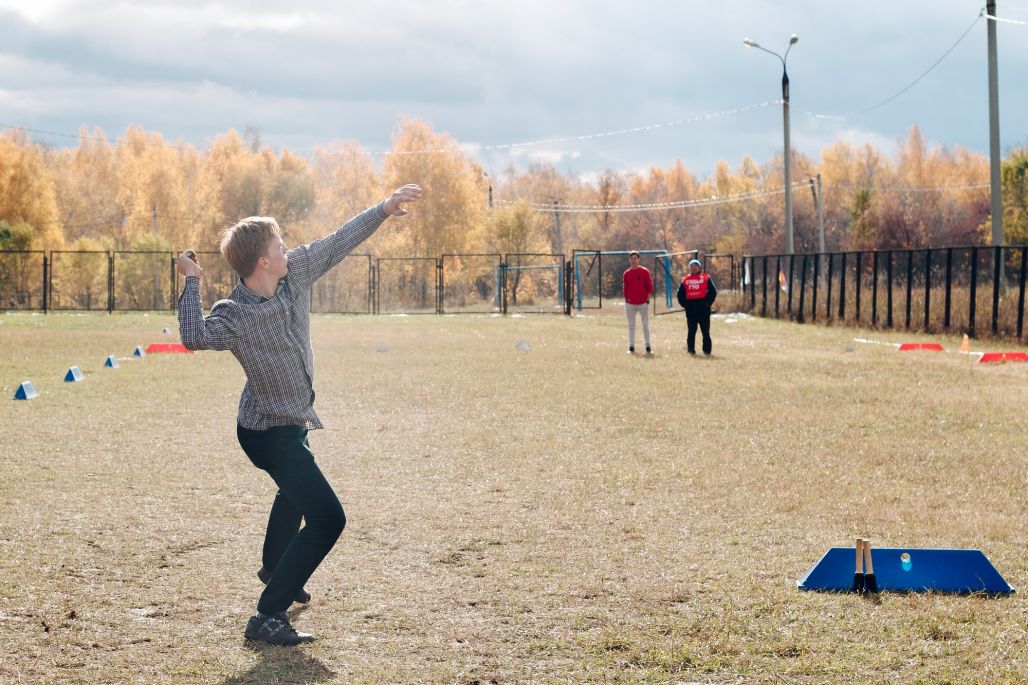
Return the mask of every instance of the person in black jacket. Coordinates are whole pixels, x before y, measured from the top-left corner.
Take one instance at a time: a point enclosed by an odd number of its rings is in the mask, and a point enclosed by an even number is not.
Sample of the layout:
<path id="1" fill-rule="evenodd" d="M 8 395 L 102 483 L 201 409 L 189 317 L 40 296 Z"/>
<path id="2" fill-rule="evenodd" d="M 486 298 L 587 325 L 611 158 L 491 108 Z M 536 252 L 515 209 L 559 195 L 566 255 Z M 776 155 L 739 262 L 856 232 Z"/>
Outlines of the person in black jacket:
<path id="1" fill-rule="evenodd" d="M 717 291 L 714 281 L 709 274 L 703 271 L 702 264 L 699 260 L 694 259 L 689 262 L 689 272 L 683 279 L 677 293 L 678 302 L 685 310 L 688 328 L 687 349 L 690 354 L 695 354 L 695 342 L 697 326 L 701 329 L 702 337 L 702 348 L 705 355 L 709 356 L 712 351 L 712 343 L 709 331 L 710 323 L 711 306 L 716 299 Z"/>

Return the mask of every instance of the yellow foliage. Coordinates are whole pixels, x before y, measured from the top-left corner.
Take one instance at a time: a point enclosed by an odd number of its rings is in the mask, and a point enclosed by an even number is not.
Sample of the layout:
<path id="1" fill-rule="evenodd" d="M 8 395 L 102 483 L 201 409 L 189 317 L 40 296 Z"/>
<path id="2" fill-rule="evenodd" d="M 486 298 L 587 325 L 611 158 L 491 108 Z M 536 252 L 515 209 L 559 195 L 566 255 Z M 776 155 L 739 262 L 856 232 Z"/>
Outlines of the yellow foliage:
<path id="1" fill-rule="evenodd" d="M 32 229 L 31 249 L 59 248 L 63 243 L 52 179 L 42 150 L 28 140 L 23 131 L 14 130 L 0 134 L 0 221 L 13 225 L 25 225 Z"/>

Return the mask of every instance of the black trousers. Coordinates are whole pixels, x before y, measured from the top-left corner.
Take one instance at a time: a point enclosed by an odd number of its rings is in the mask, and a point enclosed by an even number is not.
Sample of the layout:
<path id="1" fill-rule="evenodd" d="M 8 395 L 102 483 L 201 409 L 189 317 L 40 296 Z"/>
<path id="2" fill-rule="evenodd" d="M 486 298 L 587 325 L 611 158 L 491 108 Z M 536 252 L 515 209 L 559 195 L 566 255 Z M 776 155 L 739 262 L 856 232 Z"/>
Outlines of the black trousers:
<path id="1" fill-rule="evenodd" d="M 705 355 L 712 353 L 712 341 L 710 335 L 710 307 L 704 303 L 702 307 L 686 308 L 687 326 L 688 331 L 687 338 L 687 350 L 692 353 L 695 353 L 695 343 L 697 328 L 698 326 L 702 335 L 702 349 Z"/>
<path id="2" fill-rule="evenodd" d="M 286 610 L 297 593 L 307 581 L 338 539 L 346 523 L 344 511 L 335 493 L 316 464 L 307 439 L 307 429 L 296 426 L 275 427 L 264 431 L 254 431 L 237 425 L 237 436 L 241 447 L 255 466 L 267 472 L 279 487 L 268 520 L 263 551 L 263 565 L 272 575 L 258 602 L 257 611 L 270 614 Z M 300 529 L 301 520 L 306 524 Z"/>

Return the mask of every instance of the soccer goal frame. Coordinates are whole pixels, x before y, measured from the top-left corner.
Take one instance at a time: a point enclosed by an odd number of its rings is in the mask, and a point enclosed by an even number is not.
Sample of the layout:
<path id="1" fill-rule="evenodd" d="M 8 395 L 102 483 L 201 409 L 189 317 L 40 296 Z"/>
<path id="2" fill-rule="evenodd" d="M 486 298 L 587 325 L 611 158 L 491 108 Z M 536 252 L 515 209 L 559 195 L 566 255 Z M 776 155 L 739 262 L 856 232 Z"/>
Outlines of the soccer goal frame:
<path id="1" fill-rule="evenodd" d="M 657 256 L 669 254 L 667 250 L 662 249 L 650 250 L 592 250 L 574 249 L 572 255 L 574 279 L 575 308 L 581 311 L 585 309 L 602 309 L 603 303 L 603 257 L 623 257 L 635 252 L 639 253 L 641 257 L 647 255 L 653 255 Z M 583 304 L 583 294 L 586 288 L 586 279 L 591 277 L 596 272 L 596 291 L 597 305 Z M 665 284 L 666 290 L 671 284 Z"/>

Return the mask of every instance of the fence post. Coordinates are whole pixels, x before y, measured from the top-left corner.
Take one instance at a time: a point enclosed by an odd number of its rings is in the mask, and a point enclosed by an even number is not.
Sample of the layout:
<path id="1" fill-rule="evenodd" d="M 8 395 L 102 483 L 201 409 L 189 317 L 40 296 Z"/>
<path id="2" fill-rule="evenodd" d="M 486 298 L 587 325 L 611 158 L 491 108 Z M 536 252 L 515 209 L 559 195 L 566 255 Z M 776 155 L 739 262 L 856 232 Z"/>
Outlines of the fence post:
<path id="1" fill-rule="evenodd" d="M 838 311 L 838 318 L 845 323 L 846 280 L 846 269 L 847 253 L 843 252 L 840 256 L 840 287 Z"/>
<path id="2" fill-rule="evenodd" d="M 48 303 L 51 310 L 53 309 L 52 296 L 53 265 L 54 267 L 53 258 L 53 252 L 51 249 L 49 256 L 49 269 L 46 278 L 46 290 L 48 294 Z"/>
<path id="3" fill-rule="evenodd" d="M 973 247 L 971 251 L 972 260 L 971 267 L 970 300 L 969 298 L 969 329 L 968 334 L 970 338 L 975 338 L 975 328 L 978 266 L 978 247 Z"/>
<path id="4" fill-rule="evenodd" d="M 747 272 L 745 265 L 745 256 L 743 261 L 744 267 L 744 278 L 746 274 L 748 274 L 750 282 L 751 305 L 750 308 L 751 313 L 755 307 L 755 302 L 756 292 L 755 288 L 756 266 L 755 257 L 751 255 L 749 258 L 749 268 Z"/>
<path id="5" fill-rule="evenodd" d="M 877 250 L 873 252 L 872 296 L 872 326 L 877 326 L 878 317 L 877 314 L 877 305 L 878 295 L 877 291 L 878 281 L 878 269 L 879 254 Z"/>
<path id="6" fill-rule="evenodd" d="M 780 301 L 781 285 L 780 281 L 783 274 L 781 262 L 781 255 L 776 256 L 776 263 L 777 267 L 775 277 L 774 275 L 775 289 L 775 319 L 779 318 L 780 314 Z"/>
<path id="7" fill-rule="evenodd" d="M 170 263 L 171 267 L 170 272 L 170 303 L 171 311 L 175 311 L 177 299 L 176 294 L 176 259 L 173 251 L 170 256 Z"/>
<path id="8" fill-rule="evenodd" d="M 948 331 L 951 325 L 951 301 L 952 279 L 952 266 L 953 248 L 947 248 L 946 255 L 945 281 L 944 330 Z"/>
<path id="9" fill-rule="evenodd" d="M 993 262 L 994 266 L 993 273 L 992 321 L 991 324 L 991 330 L 993 335 L 998 335 L 998 319 L 999 297 L 1002 275 L 1002 246 L 996 245 L 993 249 Z"/>
<path id="10" fill-rule="evenodd" d="M 1026 268 L 1028 268 L 1028 247 L 1021 246 L 1021 258 L 1019 282 L 1018 317 L 1017 318 L 1017 337 L 1022 339 L 1023 335 L 1024 308 L 1025 302 L 1026 276 Z"/>
<path id="11" fill-rule="evenodd" d="M 573 300 L 572 287 L 573 269 L 572 260 L 565 261 L 564 272 L 564 280 L 565 284 L 564 293 L 565 316 L 572 316 L 572 308 Z M 656 300 L 654 297 L 654 305 L 656 308 Z"/>
<path id="12" fill-rule="evenodd" d="M 762 299 L 761 317 L 765 317 L 767 308 L 768 262 L 768 256 L 764 254 L 763 259 Z M 1023 275 L 1022 277 L 1022 284 L 1024 280 Z M 1022 267 L 1022 275 L 1024 271 Z M 1023 293 L 1023 286 L 1022 288 L 1022 295 Z"/>
<path id="13" fill-rule="evenodd" d="M 804 323 L 804 309 L 805 291 L 808 260 L 808 255 L 804 254 L 802 258 L 801 267 L 800 285 L 799 308 L 797 319 L 798 323 Z"/>
<path id="14" fill-rule="evenodd" d="M 834 262 L 834 253 L 830 253 L 828 256 L 828 270 L 827 277 L 826 300 L 826 319 L 831 322 L 832 316 L 832 301 L 831 303 L 832 293 L 833 270 Z"/>
<path id="15" fill-rule="evenodd" d="M 925 252 L 925 294 L 924 317 L 924 328 L 925 332 L 930 332 L 930 305 L 931 283 L 932 253 L 932 248 L 927 248 Z"/>
<path id="16" fill-rule="evenodd" d="M 887 274 L 887 328 L 893 328 L 894 324 L 893 317 L 893 250 L 887 251 L 887 260 L 886 264 Z"/>
<path id="17" fill-rule="evenodd" d="M 41 302 L 43 313 L 47 314 L 47 292 L 48 270 L 48 260 L 45 252 L 43 252 L 42 275 L 42 281 Z"/>
<path id="18" fill-rule="evenodd" d="M 499 286 L 502 294 L 501 301 L 501 314 L 506 315 L 508 311 L 507 275 L 507 265 L 505 262 L 501 262 L 500 267 L 500 282 Z"/>
<path id="19" fill-rule="evenodd" d="M 813 270 L 813 283 L 812 298 L 811 321 L 816 322 L 817 318 L 818 283 L 820 275 L 820 270 L 821 254 L 819 253 L 814 257 Z"/>
<path id="20" fill-rule="evenodd" d="M 788 293 L 787 304 L 787 314 L 791 315 L 793 312 L 792 301 L 793 303 L 793 292 L 795 257 L 795 255 L 789 255 Z"/>
<path id="21" fill-rule="evenodd" d="M 858 251 L 855 255 L 855 277 L 854 281 L 855 297 L 855 321 L 859 323 L 861 316 L 861 301 L 862 279 L 862 252 Z"/>
<path id="22" fill-rule="evenodd" d="M 442 259 L 440 256 L 436 261 L 436 313 L 438 315 L 443 313 L 443 298 L 444 280 Z"/>
<path id="23" fill-rule="evenodd" d="M 115 305 L 114 282 L 114 258 L 112 253 L 108 250 L 107 254 L 108 258 L 108 313 L 112 315 Z"/>
<path id="24" fill-rule="evenodd" d="M 376 315 L 380 313 L 379 294 L 379 268 L 376 263 L 372 263 L 369 272 L 369 278 L 372 282 L 372 295 L 371 299 L 372 313 Z"/>
<path id="25" fill-rule="evenodd" d="M 912 307 L 911 303 L 913 270 L 912 271 L 913 249 L 907 251 L 907 268 L 906 291 L 905 322 L 905 328 L 910 331 L 911 319 L 911 311 Z"/>

